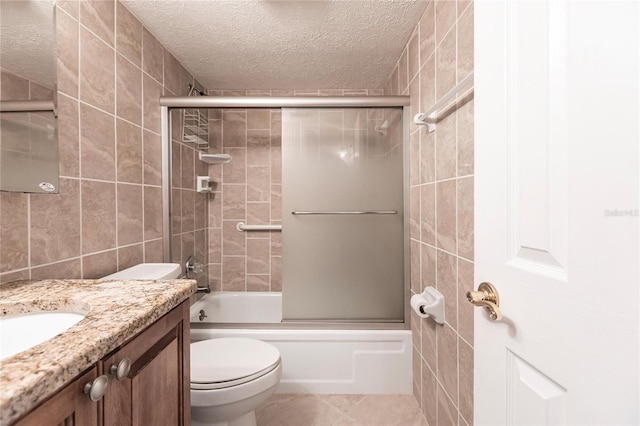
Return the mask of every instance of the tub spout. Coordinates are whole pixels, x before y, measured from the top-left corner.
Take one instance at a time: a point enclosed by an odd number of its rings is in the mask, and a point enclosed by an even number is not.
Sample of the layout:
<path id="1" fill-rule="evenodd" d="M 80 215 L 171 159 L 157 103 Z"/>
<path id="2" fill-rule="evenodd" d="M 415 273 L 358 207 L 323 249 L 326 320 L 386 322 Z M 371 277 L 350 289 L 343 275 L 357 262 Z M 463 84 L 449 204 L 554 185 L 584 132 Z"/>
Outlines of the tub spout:
<path id="1" fill-rule="evenodd" d="M 198 293 L 210 293 L 211 291 L 210 287 L 207 283 L 207 285 L 201 287 L 199 286 L 196 291 Z"/>

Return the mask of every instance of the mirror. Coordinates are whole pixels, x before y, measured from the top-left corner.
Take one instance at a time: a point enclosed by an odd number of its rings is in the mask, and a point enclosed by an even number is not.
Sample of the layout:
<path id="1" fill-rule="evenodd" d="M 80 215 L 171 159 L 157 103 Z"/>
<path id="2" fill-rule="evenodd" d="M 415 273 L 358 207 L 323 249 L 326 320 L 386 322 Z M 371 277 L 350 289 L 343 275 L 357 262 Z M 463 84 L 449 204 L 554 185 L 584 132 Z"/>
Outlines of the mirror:
<path id="1" fill-rule="evenodd" d="M 58 162 L 57 119 L 54 114 L 54 105 L 56 82 L 54 0 L 0 0 L 0 95 L 0 190 L 20 192 L 58 193 Z"/>

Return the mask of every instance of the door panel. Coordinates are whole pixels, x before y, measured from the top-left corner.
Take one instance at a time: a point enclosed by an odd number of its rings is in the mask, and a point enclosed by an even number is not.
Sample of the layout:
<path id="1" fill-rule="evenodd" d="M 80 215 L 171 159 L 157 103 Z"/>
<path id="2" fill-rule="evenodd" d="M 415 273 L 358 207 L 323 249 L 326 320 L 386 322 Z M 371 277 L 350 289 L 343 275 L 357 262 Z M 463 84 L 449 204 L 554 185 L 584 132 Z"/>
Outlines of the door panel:
<path id="1" fill-rule="evenodd" d="M 507 59 L 506 81 L 509 86 L 506 99 L 508 115 L 506 143 L 508 159 L 507 179 L 509 250 L 509 265 L 561 281 L 566 281 L 567 245 L 567 191 L 566 130 L 562 123 L 566 121 L 566 100 L 565 92 L 556 88 L 566 86 L 567 73 L 564 28 L 566 23 L 565 8 L 562 3 L 555 4 L 522 2 L 512 2 L 507 5 L 507 21 L 506 40 L 508 52 Z"/>
<path id="2" fill-rule="evenodd" d="M 283 286 L 283 321 L 403 322 L 404 318 L 404 227 L 402 110 L 398 108 L 367 109 L 363 108 L 332 109 L 286 108 L 282 110 L 283 200 Z"/>
<path id="3" fill-rule="evenodd" d="M 557 425 L 566 424 L 567 416 L 567 391 L 547 376 L 513 353 L 508 350 L 507 355 L 507 394 L 506 415 L 508 424 L 522 425 L 527 424 L 550 425 Z"/>
<path id="4" fill-rule="evenodd" d="M 133 425 L 141 426 L 150 425 L 179 425 L 178 417 L 180 410 L 179 380 L 181 379 L 180 370 L 175 367 L 179 365 L 178 338 L 175 338 L 131 379 L 132 387 Z"/>
<path id="5" fill-rule="evenodd" d="M 498 289 L 504 320 L 492 323 L 482 309 L 475 310 L 475 423 L 482 424 L 635 424 L 639 423 L 639 323 L 638 258 L 639 145 L 640 7 L 638 2 L 566 1 L 496 1 L 475 3 L 475 29 L 476 253 L 475 275 L 478 282 L 491 281 Z"/>

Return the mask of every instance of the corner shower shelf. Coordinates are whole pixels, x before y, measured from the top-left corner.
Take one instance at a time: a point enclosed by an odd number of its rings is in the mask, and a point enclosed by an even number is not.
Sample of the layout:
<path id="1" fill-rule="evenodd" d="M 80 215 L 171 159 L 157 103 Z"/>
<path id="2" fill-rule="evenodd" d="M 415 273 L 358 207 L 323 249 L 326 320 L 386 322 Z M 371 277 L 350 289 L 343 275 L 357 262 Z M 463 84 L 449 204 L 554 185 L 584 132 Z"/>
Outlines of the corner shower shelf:
<path id="1" fill-rule="evenodd" d="M 198 149 L 206 149 L 210 146 L 207 141 L 208 133 L 208 118 L 200 110 L 194 109 L 183 109 L 183 133 L 182 138 L 183 142 L 194 143 Z"/>
<path id="2" fill-rule="evenodd" d="M 210 154 L 199 152 L 199 159 L 204 162 L 208 164 L 222 164 L 230 162 L 231 158 L 229 154 Z"/>

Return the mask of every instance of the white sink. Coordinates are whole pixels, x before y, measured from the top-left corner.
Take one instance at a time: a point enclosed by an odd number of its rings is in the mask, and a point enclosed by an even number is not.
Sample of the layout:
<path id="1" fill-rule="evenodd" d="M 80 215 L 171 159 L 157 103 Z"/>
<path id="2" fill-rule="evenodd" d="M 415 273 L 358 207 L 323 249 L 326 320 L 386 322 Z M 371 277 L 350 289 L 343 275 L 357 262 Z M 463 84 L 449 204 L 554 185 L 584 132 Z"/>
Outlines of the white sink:
<path id="1" fill-rule="evenodd" d="M 86 315 L 81 313 L 54 311 L 49 311 L 43 312 L 36 312 L 21 314 L 2 316 L 0 318 L 0 360 L 21 352 L 48 340 L 63 332 L 83 319 Z"/>

